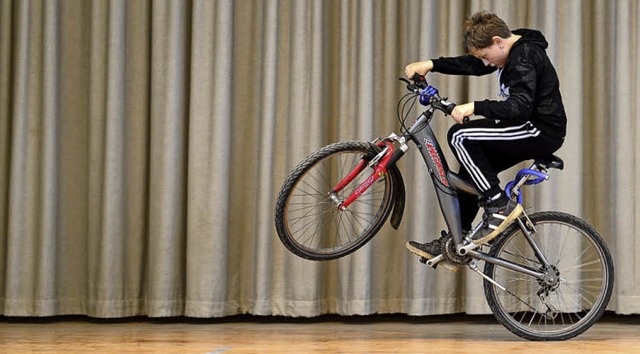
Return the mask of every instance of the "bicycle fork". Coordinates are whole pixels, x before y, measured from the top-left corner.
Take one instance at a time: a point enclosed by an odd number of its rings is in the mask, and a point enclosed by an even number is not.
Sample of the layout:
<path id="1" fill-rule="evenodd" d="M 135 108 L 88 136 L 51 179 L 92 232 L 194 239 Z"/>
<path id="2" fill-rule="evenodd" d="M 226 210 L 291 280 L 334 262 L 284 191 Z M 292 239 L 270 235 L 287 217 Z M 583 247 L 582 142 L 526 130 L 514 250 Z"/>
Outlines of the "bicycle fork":
<path id="1" fill-rule="evenodd" d="M 354 169 L 349 172 L 328 194 L 329 198 L 336 204 L 339 209 L 343 211 L 347 209 L 352 203 L 366 192 L 370 186 L 374 184 L 378 179 L 388 173 L 387 167 L 393 166 L 404 154 L 408 150 L 408 146 L 404 137 L 398 137 L 394 132 L 390 136 L 379 142 L 375 145 L 381 147 L 385 146 L 383 150 L 370 160 L 367 160 L 364 156 Z M 338 193 L 348 185 L 359 175 L 364 171 L 368 167 L 373 168 L 373 173 L 358 186 L 354 190 L 346 199 L 342 200 L 338 197 Z M 395 147 L 394 142 L 399 142 L 399 148 Z"/>

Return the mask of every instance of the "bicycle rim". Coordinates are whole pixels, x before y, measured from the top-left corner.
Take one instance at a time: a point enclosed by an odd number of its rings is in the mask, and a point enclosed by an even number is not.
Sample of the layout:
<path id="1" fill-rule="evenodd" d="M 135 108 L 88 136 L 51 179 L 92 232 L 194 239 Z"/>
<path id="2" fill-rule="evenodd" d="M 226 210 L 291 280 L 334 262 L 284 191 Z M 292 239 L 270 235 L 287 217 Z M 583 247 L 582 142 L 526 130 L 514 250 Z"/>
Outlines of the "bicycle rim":
<path id="1" fill-rule="evenodd" d="M 574 337 L 589 328 L 603 314 L 611 295 L 613 284 L 613 267 L 611 257 L 602 239 L 594 230 L 581 220 L 568 214 L 550 212 L 531 215 L 531 219 L 537 230 L 533 237 L 551 265 L 549 269 L 550 279 L 557 278 L 559 282 L 546 283 L 533 277 L 519 273 L 488 263 L 484 272 L 505 287 L 506 292 L 489 283 L 485 281 L 485 290 L 489 304 L 497 318 L 512 332 L 524 338 L 534 340 L 564 340 Z M 505 237 L 497 242 L 492 251 L 493 256 L 514 262 L 542 272 L 545 268 L 536 256 L 519 227 L 512 227 Z"/>
<path id="2" fill-rule="evenodd" d="M 315 161 L 302 173 L 291 189 L 284 213 L 284 221 L 285 231 L 292 246 L 313 259 L 331 259 L 343 256 L 356 250 L 369 240 L 381 227 L 389 213 L 391 205 L 391 177 L 387 174 L 382 176 L 345 210 L 340 210 L 336 202 L 329 197 L 329 193 L 362 159 L 366 155 L 373 156 L 371 151 L 346 146 L 344 150 L 331 152 Z M 344 200 L 374 172 L 369 166 L 335 196 L 339 200 Z"/>

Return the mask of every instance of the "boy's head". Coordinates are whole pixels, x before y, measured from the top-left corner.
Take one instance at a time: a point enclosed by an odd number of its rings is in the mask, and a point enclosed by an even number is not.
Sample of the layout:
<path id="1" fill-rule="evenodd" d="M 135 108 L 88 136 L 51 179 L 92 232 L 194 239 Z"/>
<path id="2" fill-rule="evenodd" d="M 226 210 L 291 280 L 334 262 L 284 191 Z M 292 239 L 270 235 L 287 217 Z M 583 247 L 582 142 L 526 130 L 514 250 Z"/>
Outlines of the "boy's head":
<path id="1" fill-rule="evenodd" d="M 463 30 L 463 45 L 466 52 L 482 60 L 487 65 L 502 67 L 505 63 L 508 56 L 509 47 L 505 48 L 505 40 L 511 37 L 512 33 L 506 23 L 495 14 L 491 14 L 483 11 L 473 15 L 465 22 Z"/>

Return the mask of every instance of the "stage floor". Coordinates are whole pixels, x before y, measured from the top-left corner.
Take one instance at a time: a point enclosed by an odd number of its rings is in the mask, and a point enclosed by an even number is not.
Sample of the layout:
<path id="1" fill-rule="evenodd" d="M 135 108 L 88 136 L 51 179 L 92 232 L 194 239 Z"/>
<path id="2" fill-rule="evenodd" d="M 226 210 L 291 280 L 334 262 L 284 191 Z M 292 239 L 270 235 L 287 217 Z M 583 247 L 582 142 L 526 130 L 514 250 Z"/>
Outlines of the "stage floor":
<path id="1" fill-rule="evenodd" d="M 402 315 L 353 317 L 325 316 L 309 319 L 244 316 L 198 320 L 185 318 L 159 319 L 138 318 L 122 320 L 100 320 L 83 317 L 65 317 L 40 319 L 0 317 L 0 353 L 191 353 L 467 353 L 598 353 L 640 353 L 640 316 L 607 315 L 581 336 L 565 342 L 531 342 L 520 339 L 505 329 L 490 316 L 467 316 L 463 315 L 412 317 Z"/>

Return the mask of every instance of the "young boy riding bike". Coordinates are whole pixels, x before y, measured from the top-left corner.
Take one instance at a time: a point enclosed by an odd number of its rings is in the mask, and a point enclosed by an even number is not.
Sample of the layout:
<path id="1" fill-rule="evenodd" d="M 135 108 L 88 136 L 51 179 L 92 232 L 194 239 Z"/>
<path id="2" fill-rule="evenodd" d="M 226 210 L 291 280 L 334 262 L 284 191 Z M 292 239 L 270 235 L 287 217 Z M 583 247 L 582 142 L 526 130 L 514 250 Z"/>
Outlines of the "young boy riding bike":
<path id="1" fill-rule="evenodd" d="M 459 192 L 461 221 L 463 232 L 469 232 L 481 204 L 485 209 L 484 222 L 485 228 L 479 237 L 473 236 L 478 244 L 488 243 L 522 213 L 522 207 L 509 199 L 499 185 L 498 173 L 526 160 L 551 155 L 562 146 L 566 132 L 566 117 L 559 88 L 558 76 L 545 51 L 549 45 L 540 31 L 528 29 L 519 29 L 512 32 L 503 20 L 494 14 L 479 11 L 466 21 L 463 30 L 463 43 L 466 55 L 412 63 L 406 66 L 405 73 L 409 79 L 416 74 L 425 75 L 429 72 L 457 75 L 484 75 L 496 72 L 499 79 L 501 101 L 489 100 L 471 102 L 456 106 L 451 115 L 457 123 L 448 131 L 448 142 L 460 165 L 460 176 L 473 182 L 484 198 L 479 204 L 477 197 Z M 444 232 L 441 238 L 423 244 L 413 241 L 407 242 L 407 248 L 412 252 L 427 259 L 434 258 L 442 253 L 447 236 Z M 478 115 L 486 117 L 463 124 L 463 117 Z"/>

